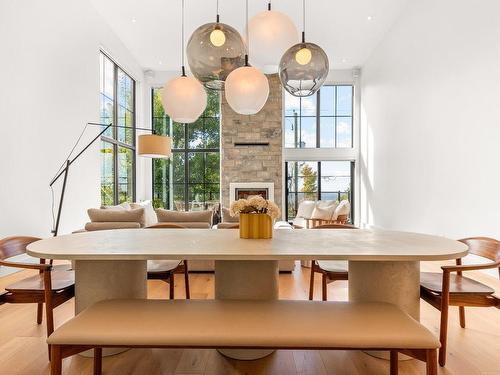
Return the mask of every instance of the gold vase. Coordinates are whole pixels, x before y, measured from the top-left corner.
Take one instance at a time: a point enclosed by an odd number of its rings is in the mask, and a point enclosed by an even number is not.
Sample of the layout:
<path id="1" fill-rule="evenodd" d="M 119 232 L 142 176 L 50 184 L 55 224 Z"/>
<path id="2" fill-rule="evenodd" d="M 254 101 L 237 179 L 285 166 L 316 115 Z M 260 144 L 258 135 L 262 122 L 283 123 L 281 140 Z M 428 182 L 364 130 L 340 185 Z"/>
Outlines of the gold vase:
<path id="1" fill-rule="evenodd" d="M 240 213 L 239 218 L 240 234 L 240 238 L 249 239 L 267 239 L 272 238 L 273 230 L 271 217 L 267 214 L 257 213 Z"/>

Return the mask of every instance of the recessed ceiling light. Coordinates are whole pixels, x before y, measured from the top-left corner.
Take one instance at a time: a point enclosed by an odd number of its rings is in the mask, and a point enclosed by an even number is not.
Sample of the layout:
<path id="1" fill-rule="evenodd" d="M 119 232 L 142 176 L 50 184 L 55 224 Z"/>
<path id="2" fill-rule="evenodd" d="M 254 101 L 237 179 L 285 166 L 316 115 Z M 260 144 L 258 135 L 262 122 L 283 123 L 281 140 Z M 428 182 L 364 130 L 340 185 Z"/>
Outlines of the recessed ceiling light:
<path id="1" fill-rule="evenodd" d="M 131 19 L 132 24 L 133 23 L 136 23 L 137 21 L 137 20 L 135 17 Z"/>
<path id="2" fill-rule="evenodd" d="M 374 20 L 373 19 L 373 17 L 371 16 L 367 16 L 367 20 L 370 21 Z"/>
<path id="3" fill-rule="evenodd" d="M 162 61 L 159 61 L 158 64 L 161 65 L 162 65 Z"/>

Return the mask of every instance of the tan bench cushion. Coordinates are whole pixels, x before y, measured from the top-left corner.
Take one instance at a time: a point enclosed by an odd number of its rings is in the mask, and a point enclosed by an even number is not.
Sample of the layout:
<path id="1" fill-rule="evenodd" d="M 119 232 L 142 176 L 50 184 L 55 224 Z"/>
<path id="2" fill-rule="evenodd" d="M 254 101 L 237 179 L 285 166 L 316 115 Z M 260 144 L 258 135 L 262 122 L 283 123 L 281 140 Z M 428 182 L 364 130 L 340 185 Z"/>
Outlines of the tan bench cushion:
<path id="1" fill-rule="evenodd" d="M 227 300 L 109 300 L 99 302 L 84 311 L 55 331 L 46 341 L 50 344 L 84 345 L 135 346 L 228 347 L 289 348 L 364 348 L 433 349 L 439 347 L 439 342 L 432 333 L 394 305 L 382 303 L 364 303 L 297 301 L 249 301 Z"/>

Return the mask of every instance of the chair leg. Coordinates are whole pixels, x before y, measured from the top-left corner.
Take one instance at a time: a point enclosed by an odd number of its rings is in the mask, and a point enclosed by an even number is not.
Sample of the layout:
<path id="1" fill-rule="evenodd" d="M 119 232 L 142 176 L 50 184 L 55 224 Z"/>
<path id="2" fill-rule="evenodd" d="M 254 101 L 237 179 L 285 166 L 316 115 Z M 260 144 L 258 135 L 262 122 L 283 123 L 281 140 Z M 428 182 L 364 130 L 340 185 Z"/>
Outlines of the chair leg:
<path id="1" fill-rule="evenodd" d="M 426 375 L 436 375 L 438 374 L 437 365 L 437 354 L 435 349 L 431 349 L 426 351 Z"/>
<path id="2" fill-rule="evenodd" d="M 43 303 L 38 303 L 37 306 L 37 324 L 41 324 L 43 320 Z"/>
<path id="3" fill-rule="evenodd" d="M 102 348 L 96 348 L 98 347 L 94 348 L 94 365 L 93 374 L 96 375 L 101 375 L 102 373 Z"/>
<path id="4" fill-rule="evenodd" d="M 62 364 L 61 347 L 58 345 L 51 345 L 51 354 L 50 367 L 51 371 L 50 374 L 53 375 L 62 375 Z"/>
<path id="5" fill-rule="evenodd" d="M 314 268 L 315 260 L 313 260 L 311 262 L 310 273 L 310 277 L 309 296 L 309 300 L 313 300 L 314 290 L 314 279 L 315 273 Z"/>
<path id="6" fill-rule="evenodd" d="M 439 341 L 441 342 L 441 346 L 439 349 L 439 365 L 442 366 L 446 365 L 446 346 L 448 339 L 448 313 L 450 302 L 450 297 L 449 290 L 445 286 L 443 292 L 441 299 L 441 322 L 439 326 Z M 449 286 L 449 278 L 448 281 L 442 283 Z M 450 276 L 445 271 L 445 275 L 447 274 L 447 278 Z"/>
<path id="7" fill-rule="evenodd" d="M 175 273 L 171 272 L 169 278 L 169 297 L 170 299 L 174 299 L 174 274 Z"/>
<path id="8" fill-rule="evenodd" d="M 323 301 L 327 301 L 327 276 L 324 272 L 322 275 L 322 299 Z"/>
<path id="9" fill-rule="evenodd" d="M 391 350 L 390 353 L 390 375 L 398 375 L 398 351 L 396 350 Z"/>
<path id="10" fill-rule="evenodd" d="M 184 260 L 184 271 L 185 287 L 186 299 L 190 299 L 190 295 L 189 280 L 188 264 L 187 260 Z"/>
<path id="11" fill-rule="evenodd" d="M 465 307 L 463 306 L 459 306 L 459 310 L 460 326 L 463 328 L 465 328 Z"/>

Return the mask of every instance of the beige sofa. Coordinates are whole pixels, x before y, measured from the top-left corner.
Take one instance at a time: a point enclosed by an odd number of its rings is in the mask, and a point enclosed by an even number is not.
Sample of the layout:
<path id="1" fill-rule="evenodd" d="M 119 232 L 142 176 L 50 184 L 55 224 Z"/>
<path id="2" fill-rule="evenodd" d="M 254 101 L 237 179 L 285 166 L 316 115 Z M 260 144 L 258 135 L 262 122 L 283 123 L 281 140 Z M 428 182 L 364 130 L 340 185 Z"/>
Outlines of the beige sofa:
<path id="1" fill-rule="evenodd" d="M 192 211 L 186 212 L 161 209 L 154 210 L 150 202 L 146 201 L 141 203 L 126 203 L 116 206 L 108 206 L 97 209 L 89 209 L 88 214 L 91 221 L 85 225 L 85 231 L 132 228 L 141 229 L 159 223 L 170 223 L 179 225 L 188 228 L 212 229 L 212 211 Z M 189 262 L 189 270 L 195 272 L 214 272 L 214 261 L 193 260 Z M 223 213 L 223 219 L 230 220 L 219 224 L 221 229 L 225 227 L 234 227 L 238 225 L 239 219 L 230 217 L 227 210 L 225 217 Z M 293 270 L 295 265 L 295 261 L 279 261 L 279 268 L 280 272 L 289 272 Z"/>

